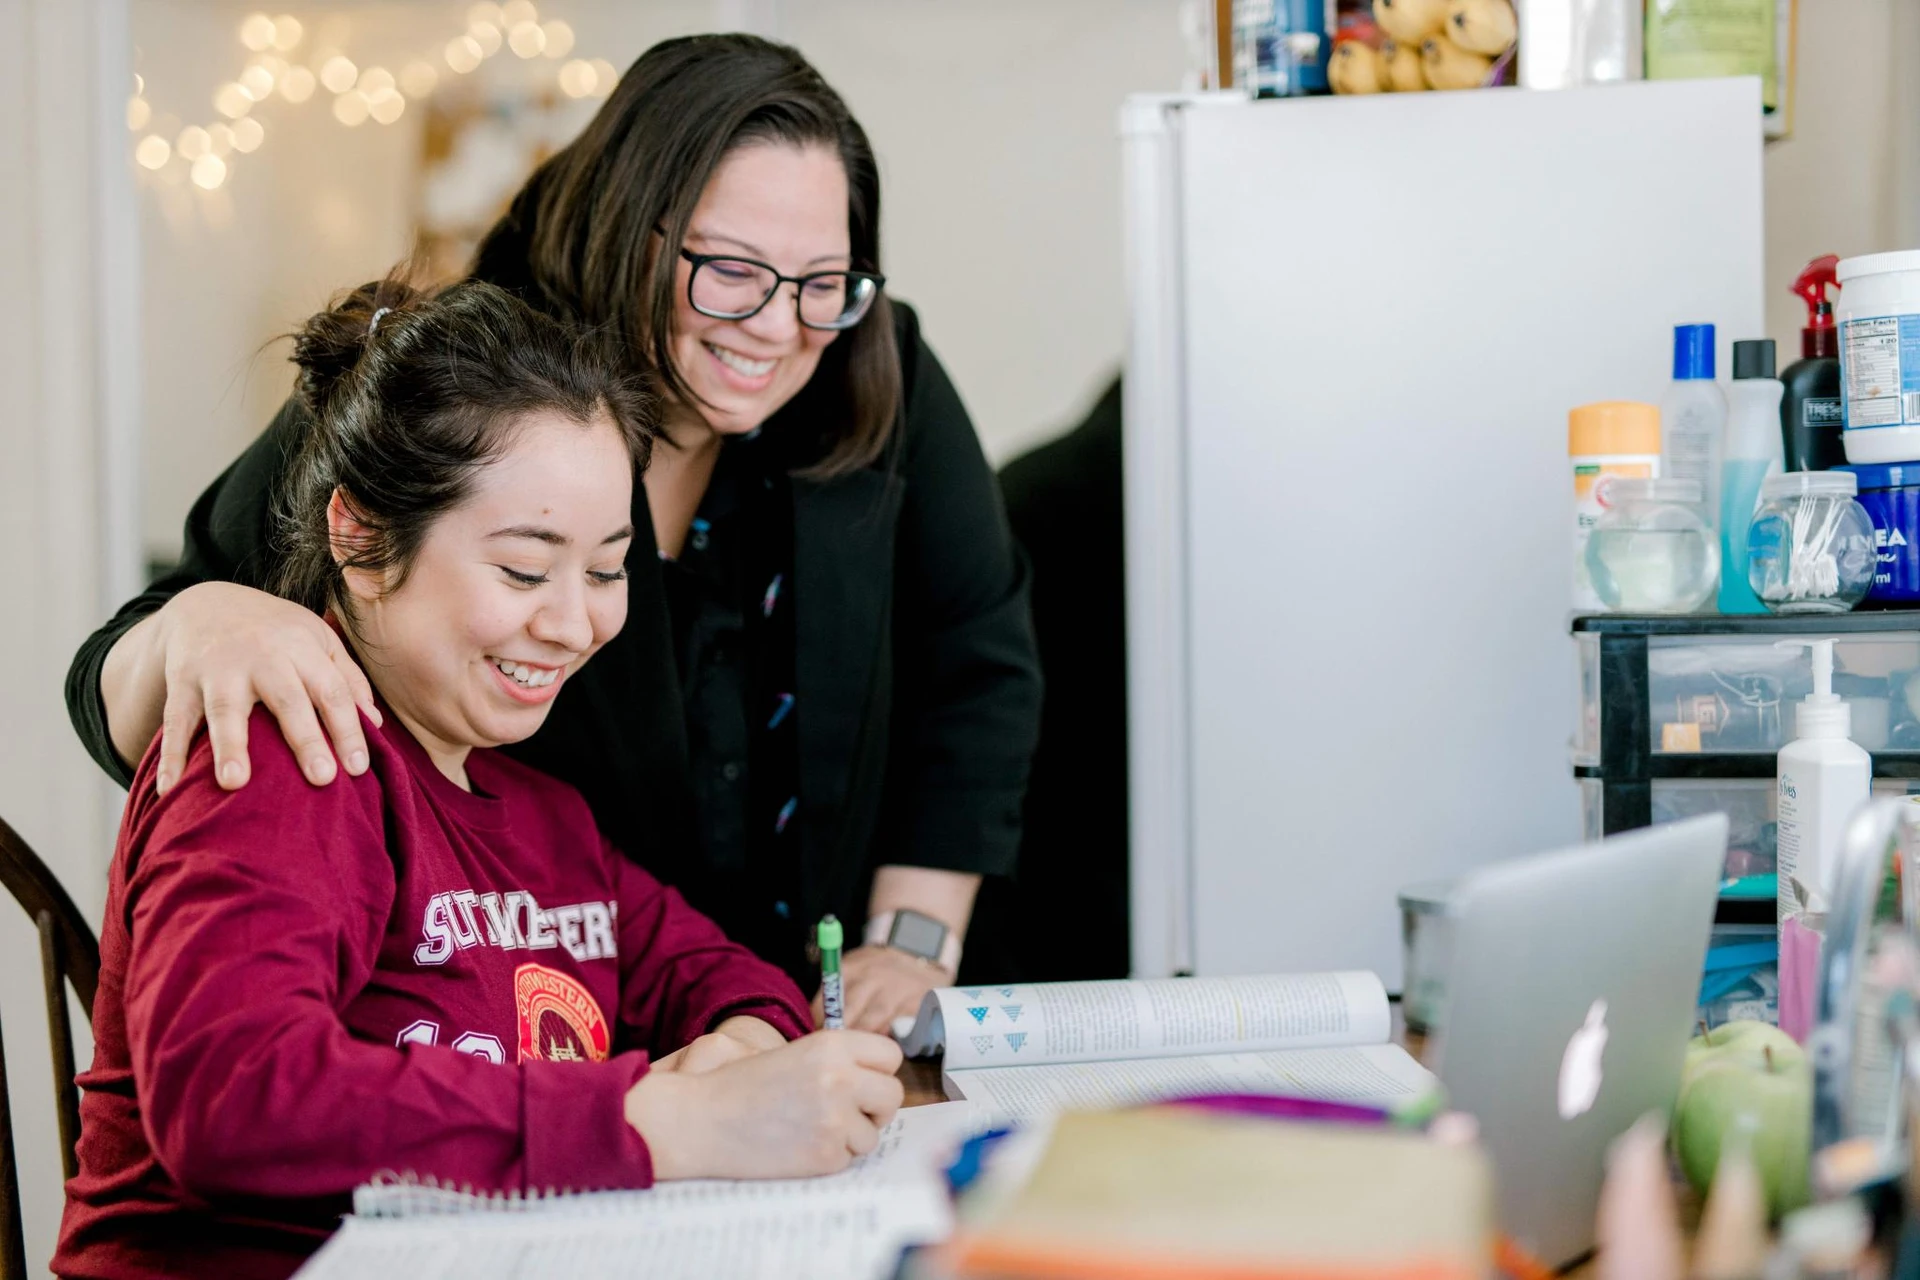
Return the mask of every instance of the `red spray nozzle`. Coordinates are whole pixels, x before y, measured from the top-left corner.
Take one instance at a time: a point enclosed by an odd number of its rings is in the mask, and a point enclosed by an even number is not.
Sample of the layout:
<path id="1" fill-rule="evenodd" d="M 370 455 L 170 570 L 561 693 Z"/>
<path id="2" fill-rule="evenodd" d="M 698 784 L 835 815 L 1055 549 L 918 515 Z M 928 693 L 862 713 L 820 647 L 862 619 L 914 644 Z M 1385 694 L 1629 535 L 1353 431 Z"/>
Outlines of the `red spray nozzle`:
<path id="1" fill-rule="evenodd" d="M 1790 290 L 1803 299 L 1808 309 L 1808 330 L 1832 329 L 1834 324 L 1827 289 L 1839 287 L 1836 277 L 1838 255 L 1828 254 L 1813 259 L 1796 279 Z"/>

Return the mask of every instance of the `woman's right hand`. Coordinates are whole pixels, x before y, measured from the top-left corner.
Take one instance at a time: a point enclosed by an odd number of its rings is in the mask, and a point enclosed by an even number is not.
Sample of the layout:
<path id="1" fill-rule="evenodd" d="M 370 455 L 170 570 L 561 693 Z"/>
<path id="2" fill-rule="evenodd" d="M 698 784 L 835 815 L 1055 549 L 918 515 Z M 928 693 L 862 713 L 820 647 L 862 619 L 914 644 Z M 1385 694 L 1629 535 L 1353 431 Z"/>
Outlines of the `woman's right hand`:
<path id="1" fill-rule="evenodd" d="M 649 1071 L 627 1092 L 625 1118 L 649 1144 L 656 1180 L 702 1177 L 745 1178 L 799 1177 L 835 1172 L 872 1150 L 904 1098 L 903 1087 L 895 1075 L 902 1059 L 898 1044 L 886 1037 L 858 1031 L 824 1031 L 701 1074 Z"/>
<path id="2" fill-rule="evenodd" d="M 156 647 L 165 685 L 157 790 L 164 794 L 182 775 L 190 745 L 203 718 L 207 722 L 219 785 L 229 791 L 245 785 L 250 776 L 247 721 L 256 702 L 268 706 L 310 783 L 324 786 L 336 777 L 336 754 L 350 775 L 364 773 L 369 759 L 358 712 L 382 723 L 370 684 L 336 632 L 324 620 L 299 605 L 255 589 L 224 582 L 206 582 L 182 590 L 151 619 L 155 629 L 147 642 Z"/>

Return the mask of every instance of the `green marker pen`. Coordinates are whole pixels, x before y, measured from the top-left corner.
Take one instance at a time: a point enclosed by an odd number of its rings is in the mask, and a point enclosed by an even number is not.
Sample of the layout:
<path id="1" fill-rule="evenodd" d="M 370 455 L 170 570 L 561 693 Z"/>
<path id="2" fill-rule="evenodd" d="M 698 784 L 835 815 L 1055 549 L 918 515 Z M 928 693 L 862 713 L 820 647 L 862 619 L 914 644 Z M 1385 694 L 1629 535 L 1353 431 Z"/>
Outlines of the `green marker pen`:
<path id="1" fill-rule="evenodd" d="M 816 929 L 816 943 L 820 956 L 822 980 L 822 1001 L 825 1029 L 843 1029 L 844 1006 L 841 967 L 841 952 L 844 940 L 842 926 L 834 915 L 828 914 L 821 919 Z"/>

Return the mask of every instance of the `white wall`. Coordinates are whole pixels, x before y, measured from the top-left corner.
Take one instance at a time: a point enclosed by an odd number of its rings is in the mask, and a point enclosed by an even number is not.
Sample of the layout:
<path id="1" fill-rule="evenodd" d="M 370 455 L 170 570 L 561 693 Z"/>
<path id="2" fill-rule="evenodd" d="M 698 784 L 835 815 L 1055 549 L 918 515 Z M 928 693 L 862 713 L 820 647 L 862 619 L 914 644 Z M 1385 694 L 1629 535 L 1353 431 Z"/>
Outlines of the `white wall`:
<path id="1" fill-rule="evenodd" d="M 882 9 L 864 0 L 794 0 L 780 7 L 777 34 L 801 48 L 841 92 L 867 128 L 881 157 L 886 207 L 883 246 L 891 291 L 919 307 L 931 341 L 953 375 L 992 457 L 1001 462 L 1072 423 L 1118 368 L 1125 344 L 1117 106 L 1131 90 L 1178 90 L 1186 63 L 1175 0 L 982 0 L 959 6 L 939 0 L 895 0 Z"/>
<path id="2" fill-rule="evenodd" d="M 1920 59 L 1920 5 L 1911 0 L 1800 0 L 1797 95 L 1793 137 L 1768 144 L 1765 153 L 1766 243 L 1766 297 L 1768 332 L 1777 342 L 1781 367 L 1798 358 L 1805 308 L 1788 287 L 1810 259 L 1829 252 L 1843 256 L 1920 247 L 1920 195 L 1914 191 L 1915 174 L 1920 174 L 1920 83 L 1910 70 Z"/>
<path id="3" fill-rule="evenodd" d="M 286 343 L 261 348 L 321 307 L 333 291 L 379 276 L 409 251 L 424 112 L 411 110 L 394 126 L 343 127 L 331 118 L 324 89 L 299 107 L 274 98 L 257 109 L 268 141 L 251 156 L 236 158 L 229 183 L 211 194 L 188 185 L 173 166 L 171 184 L 141 173 L 140 225 L 145 256 L 144 349 L 146 465 L 142 528 L 146 547 L 161 557 L 177 553 L 183 517 L 199 492 L 263 427 L 293 385 Z M 212 116 L 205 102 L 215 87 L 238 72 L 247 54 L 234 33 L 252 4 L 201 0 L 131 0 L 139 66 L 155 110 L 194 124 Z M 439 48 L 461 29 L 465 5 L 388 3 L 300 8 L 308 32 L 302 47 L 337 46 L 363 66 L 400 67 L 408 57 Z M 698 0 L 642 5 L 547 5 L 574 20 L 581 54 L 624 62 L 655 39 L 704 26 L 710 6 Z"/>
<path id="4" fill-rule="evenodd" d="M 112 446 L 130 401 L 125 292 L 132 283 L 132 231 L 122 168 L 99 161 L 106 124 L 118 143 L 127 47 L 124 5 L 113 0 L 0 0 L 0 200 L 0 386 L 6 389 L 0 420 L 0 534 L 11 561 L 0 613 L 0 792 L 0 815 L 40 852 L 90 917 L 100 912 L 115 809 L 112 791 L 81 750 L 67 724 L 60 681 L 72 652 L 114 598 L 132 588 L 131 529 L 116 523 L 126 503 Z M 10 896 L 0 892 L 0 1001 L 30 1260 L 38 1267 L 50 1255 L 62 1200 L 36 933 Z M 91 1055 L 82 1029 L 81 1061 Z"/>
<path id="5" fill-rule="evenodd" d="M 177 549 L 180 527 L 193 497 L 257 434 L 292 385 L 284 343 L 260 353 L 261 346 L 318 308 L 332 290 L 382 274 L 408 248 L 412 157 L 420 142 L 412 125 L 388 129 L 367 125 L 350 132 L 329 118 L 323 92 L 301 107 L 273 101 L 260 109 L 268 139 L 254 155 L 235 158 L 230 183 L 211 194 L 192 187 L 175 164 L 161 177 L 138 171 L 144 270 L 142 309 L 145 451 L 143 532 L 148 546 L 169 555 Z M 150 130 L 171 137 L 184 123 L 207 123 L 212 90 L 238 73 L 246 54 L 234 35 L 239 16 L 233 8 L 197 0 L 133 0 L 138 65 L 157 115 L 172 127 Z"/>

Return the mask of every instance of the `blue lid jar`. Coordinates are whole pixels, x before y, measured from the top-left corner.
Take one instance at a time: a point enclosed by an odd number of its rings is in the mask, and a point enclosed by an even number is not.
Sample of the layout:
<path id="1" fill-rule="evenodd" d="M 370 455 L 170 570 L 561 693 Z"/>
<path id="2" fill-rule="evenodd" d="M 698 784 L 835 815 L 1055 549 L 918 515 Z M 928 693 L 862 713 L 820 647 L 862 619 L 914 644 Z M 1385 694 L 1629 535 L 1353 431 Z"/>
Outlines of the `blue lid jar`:
<path id="1" fill-rule="evenodd" d="M 1855 464 L 1833 468 L 1856 476 L 1859 501 L 1874 525 L 1875 563 L 1874 579 L 1867 598 L 1869 603 L 1886 606 L 1906 606 L 1920 601 L 1920 461 L 1879 464 Z"/>
<path id="2" fill-rule="evenodd" d="M 1855 464 L 1837 466 L 1831 469 L 1855 474 L 1859 491 L 1895 489 L 1910 486 L 1920 486 L 1920 461 L 1877 464 Z"/>

